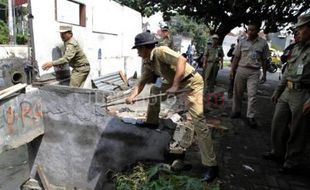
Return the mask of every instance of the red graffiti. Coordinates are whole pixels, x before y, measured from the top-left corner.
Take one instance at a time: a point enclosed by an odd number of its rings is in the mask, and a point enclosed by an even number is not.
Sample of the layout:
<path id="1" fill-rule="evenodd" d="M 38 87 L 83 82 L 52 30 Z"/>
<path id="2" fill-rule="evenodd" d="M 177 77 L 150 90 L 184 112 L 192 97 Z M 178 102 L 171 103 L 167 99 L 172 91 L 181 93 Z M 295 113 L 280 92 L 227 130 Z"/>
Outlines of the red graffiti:
<path id="1" fill-rule="evenodd" d="M 13 106 L 9 106 L 6 110 L 3 110 L 3 114 L 4 120 L 7 125 L 8 131 L 11 135 L 14 131 L 14 127 L 21 127 L 23 128 L 29 126 L 29 127 L 36 126 L 43 118 L 42 105 L 40 100 L 39 102 L 39 100 L 34 103 L 29 102 L 27 101 L 23 101 L 20 103 L 18 108 L 14 108 Z"/>
<path id="2" fill-rule="evenodd" d="M 6 113 L 7 117 L 6 121 L 9 133 L 10 134 L 12 134 L 14 129 L 13 130 L 14 119 L 15 121 L 14 115 L 14 111 L 12 107 L 11 106 L 7 109 Z"/>

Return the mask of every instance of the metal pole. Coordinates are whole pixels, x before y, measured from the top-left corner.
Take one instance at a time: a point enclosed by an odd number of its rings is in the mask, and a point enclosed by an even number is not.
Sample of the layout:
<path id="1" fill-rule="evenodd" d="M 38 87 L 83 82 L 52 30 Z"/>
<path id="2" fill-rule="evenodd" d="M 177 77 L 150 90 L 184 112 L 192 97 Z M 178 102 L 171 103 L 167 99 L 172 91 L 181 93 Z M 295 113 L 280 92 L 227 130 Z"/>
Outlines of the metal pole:
<path id="1" fill-rule="evenodd" d="M 35 52 L 34 36 L 33 29 L 33 17 L 32 13 L 31 0 L 28 0 L 28 21 L 29 35 L 28 42 L 29 52 L 28 50 L 29 55 L 28 55 L 30 63 L 28 66 L 30 70 L 29 73 L 29 83 L 33 83 L 32 82 L 35 76 L 36 77 L 38 71 L 37 68 L 37 64 Z"/>

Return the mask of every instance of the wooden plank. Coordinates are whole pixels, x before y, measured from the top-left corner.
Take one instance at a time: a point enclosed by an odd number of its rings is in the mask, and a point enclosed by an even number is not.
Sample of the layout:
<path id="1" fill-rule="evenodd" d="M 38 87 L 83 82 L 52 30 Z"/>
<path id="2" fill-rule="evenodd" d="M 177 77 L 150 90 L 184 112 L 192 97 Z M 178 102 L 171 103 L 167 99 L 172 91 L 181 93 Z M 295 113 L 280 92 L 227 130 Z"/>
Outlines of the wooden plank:
<path id="1" fill-rule="evenodd" d="M 45 174 L 42 166 L 41 165 L 37 165 L 37 172 L 40 178 L 40 180 L 43 186 L 44 190 L 51 190 L 49 182 Z"/>
<path id="2" fill-rule="evenodd" d="M 124 71 L 119 71 L 119 74 L 121 78 L 124 82 L 127 86 L 128 84 L 127 78 L 123 72 Z"/>
<path id="3" fill-rule="evenodd" d="M 1 95 L 12 90 L 21 85 L 21 83 L 19 83 L 13 86 L 11 86 L 7 88 L 0 91 L 0 95 Z"/>
<path id="4" fill-rule="evenodd" d="M 28 85 L 26 84 L 19 84 L 21 83 L 17 84 L 13 86 L 8 88 L 1 91 L 0 92 L 0 100 L 1 100 L 6 97 L 14 93 L 23 89 Z"/>

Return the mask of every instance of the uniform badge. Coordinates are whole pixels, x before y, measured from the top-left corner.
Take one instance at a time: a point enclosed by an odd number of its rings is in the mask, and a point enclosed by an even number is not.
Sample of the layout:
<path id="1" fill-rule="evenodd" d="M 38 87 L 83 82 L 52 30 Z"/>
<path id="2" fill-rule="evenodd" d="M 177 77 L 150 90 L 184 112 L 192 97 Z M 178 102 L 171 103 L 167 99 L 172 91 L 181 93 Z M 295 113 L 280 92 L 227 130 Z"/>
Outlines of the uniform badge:
<path id="1" fill-rule="evenodd" d="M 299 64 L 297 67 L 297 75 L 302 75 L 304 66 L 303 64 Z"/>

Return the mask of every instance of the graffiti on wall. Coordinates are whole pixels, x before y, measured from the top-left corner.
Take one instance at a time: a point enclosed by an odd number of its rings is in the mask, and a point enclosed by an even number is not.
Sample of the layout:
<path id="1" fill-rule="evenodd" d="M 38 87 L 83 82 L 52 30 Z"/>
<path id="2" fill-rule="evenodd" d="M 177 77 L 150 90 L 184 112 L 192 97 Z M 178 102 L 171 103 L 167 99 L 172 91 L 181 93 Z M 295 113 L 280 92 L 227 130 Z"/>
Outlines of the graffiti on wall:
<path id="1" fill-rule="evenodd" d="M 20 100 L 16 98 L 8 102 L 3 105 L 1 105 L 0 114 L 0 153 L 3 146 L 9 147 L 16 142 L 21 142 L 25 141 L 25 143 L 29 140 L 26 138 L 32 139 L 37 136 L 43 133 L 43 118 L 42 103 L 41 99 L 33 100 Z"/>

